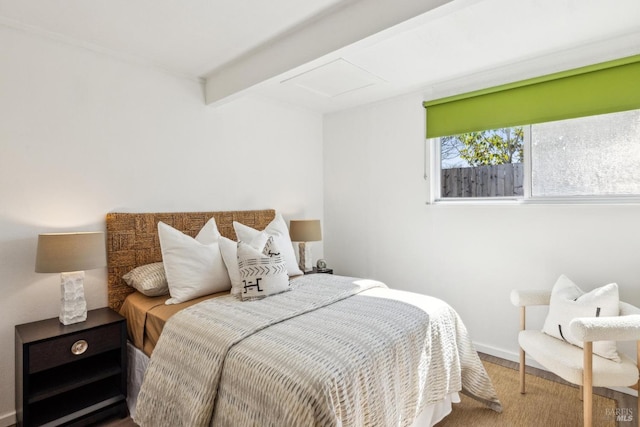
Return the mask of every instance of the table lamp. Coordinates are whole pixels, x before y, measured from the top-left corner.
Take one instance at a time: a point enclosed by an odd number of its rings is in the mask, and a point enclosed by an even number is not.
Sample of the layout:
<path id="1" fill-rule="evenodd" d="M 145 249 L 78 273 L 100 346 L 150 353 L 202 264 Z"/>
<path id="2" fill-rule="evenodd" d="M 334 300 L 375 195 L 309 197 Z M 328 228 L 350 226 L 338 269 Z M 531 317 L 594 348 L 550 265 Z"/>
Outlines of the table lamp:
<path id="1" fill-rule="evenodd" d="M 43 233 L 38 236 L 38 241 L 35 270 L 38 273 L 61 273 L 61 306 L 59 319 L 62 324 L 67 325 L 85 321 L 87 316 L 86 302 L 83 289 L 84 275 L 84 270 L 96 269 L 106 266 L 105 236 L 103 232 L 72 232 L 70 233 Z"/>
<path id="2" fill-rule="evenodd" d="M 299 268 L 304 272 L 308 271 L 312 269 L 312 260 L 310 247 L 306 245 L 306 242 L 318 241 L 322 240 L 320 220 L 290 220 L 290 237 L 293 242 L 298 242 L 299 250 Z"/>

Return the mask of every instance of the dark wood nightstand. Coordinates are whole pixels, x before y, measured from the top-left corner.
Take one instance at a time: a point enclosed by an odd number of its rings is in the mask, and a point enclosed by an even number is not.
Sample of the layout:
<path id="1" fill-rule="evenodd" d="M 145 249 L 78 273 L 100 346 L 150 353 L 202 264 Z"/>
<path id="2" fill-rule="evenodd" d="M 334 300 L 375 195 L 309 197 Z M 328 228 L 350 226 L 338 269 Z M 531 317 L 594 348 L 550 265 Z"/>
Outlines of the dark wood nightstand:
<path id="1" fill-rule="evenodd" d="M 86 321 L 65 326 L 56 318 L 15 326 L 16 382 L 16 409 L 18 426 L 58 425 L 63 424 L 86 425 L 116 414 L 124 418 L 128 413 L 126 404 L 127 378 L 126 320 L 108 307 L 88 311 Z"/>
<path id="2" fill-rule="evenodd" d="M 328 269 L 318 270 L 318 268 L 317 267 L 313 267 L 313 269 L 309 271 L 305 271 L 304 273 L 305 275 L 310 274 L 315 274 L 319 273 L 328 274 L 333 274 L 333 269 Z"/>

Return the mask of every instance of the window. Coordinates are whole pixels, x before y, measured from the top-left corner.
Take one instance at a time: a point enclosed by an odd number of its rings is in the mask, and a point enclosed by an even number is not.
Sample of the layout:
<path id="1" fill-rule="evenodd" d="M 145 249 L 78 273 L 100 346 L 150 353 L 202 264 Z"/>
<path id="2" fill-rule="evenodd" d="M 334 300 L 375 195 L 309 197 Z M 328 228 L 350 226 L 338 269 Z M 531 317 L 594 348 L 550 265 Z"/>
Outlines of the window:
<path id="1" fill-rule="evenodd" d="M 640 196 L 640 110 L 629 111 L 532 125 L 531 132 L 531 197 L 582 196 Z"/>
<path id="2" fill-rule="evenodd" d="M 609 198 L 640 201 L 640 83 L 640 54 L 471 92 L 423 102 L 426 112 L 426 134 L 433 142 L 435 163 L 432 170 L 432 197 L 436 200 L 495 199 L 544 200 L 589 200 Z"/>
<path id="3" fill-rule="evenodd" d="M 523 195 L 523 164 L 524 132 L 523 127 L 513 127 L 481 131 L 441 137 L 437 139 L 439 166 L 438 171 L 434 171 L 439 178 L 439 192 L 436 199 L 455 198 L 500 197 L 515 197 Z"/>
<path id="4" fill-rule="evenodd" d="M 640 109 L 541 123 L 518 127 L 502 128 L 435 138 L 431 139 L 434 150 L 433 174 L 434 182 L 434 200 L 490 199 L 553 200 L 570 198 L 574 200 L 610 197 L 640 197 Z"/>

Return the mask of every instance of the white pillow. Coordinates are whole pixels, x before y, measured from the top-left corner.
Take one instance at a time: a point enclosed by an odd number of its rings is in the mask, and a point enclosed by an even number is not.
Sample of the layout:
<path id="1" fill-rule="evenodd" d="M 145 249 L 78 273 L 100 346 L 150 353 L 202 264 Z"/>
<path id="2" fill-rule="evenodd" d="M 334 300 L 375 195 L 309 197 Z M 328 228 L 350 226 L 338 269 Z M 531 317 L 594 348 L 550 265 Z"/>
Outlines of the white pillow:
<path id="1" fill-rule="evenodd" d="M 227 269 L 231 282 L 231 294 L 239 296 L 243 291 L 243 285 L 238 265 L 238 243 L 225 237 L 221 236 L 219 240 L 219 244 L 223 260 Z M 264 233 L 260 233 L 249 245 L 261 252 L 264 248 L 268 238 Z"/>
<path id="2" fill-rule="evenodd" d="M 287 271 L 289 276 L 302 275 L 303 273 L 298 266 L 292 242 L 291 242 L 287 225 L 281 214 L 277 214 L 272 222 L 262 232 L 242 224 L 235 221 L 233 223 L 234 228 L 239 241 L 248 242 L 252 242 L 262 233 L 264 237 L 273 236 L 275 245 L 280 249 L 286 265 Z"/>
<path id="3" fill-rule="evenodd" d="M 231 240 L 225 237 L 221 236 L 219 240 L 219 245 L 221 252 L 221 254 L 229 275 L 231 283 L 231 295 L 239 295 L 242 291 L 242 282 L 238 266 L 237 253 L 237 242 Z"/>
<path id="4" fill-rule="evenodd" d="M 166 276 L 171 297 L 165 304 L 175 304 L 213 293 L 229 290 L 231 286 L 230 278 L 221 256 L 218 240 L 220 236 L 213 218 L 202 228 L 195 239 L 162 222 L 158 222 L 158 231 Z"/>
<path id="5" fill-rule="evenodd" d="M 246 300 L 260 299 L 290 290 L 289 279 L 285 263 L 280 250 L 278 249 L 273 237 L 271 236 L 261 252 L 250 245 L 241 241 L 237 243 L 238 264 L 242 285 L 241 299 Z"/>
<path id="6" fill-rule="evenodd" d="M 198 233 L 194 239 L 203 244 L 208 244 L 217 243 L 221 235 L 218 230 L 215 218 L 211 218 L 202 228 Z"/>
<path id="7" fill-rule="evenodd" d="M 130 286 L 134 288 L 143 294 L 151 297 L 164 295 L 169 293 L 168 285 L 162 261 L 139 266 L 124 275 L 123 276 L 123 280 Z"/>
<path id="8" fill-rule="evenodd" d="M 619 316 L 619 296 L 617 283 L 612 283 L 595 289 L 587 293 L 583 292 L 578 286 L 565 276 L 561 275 L 556 282 L 552 290 L 548 314 L 543 327 L 543 332 L 547 334 L 570 343 L 579 347 L 583 347 L 582 341 L 575 338 L 570 331 L 569 324 L 574 318 L 583 317 Z M 593 345 L 593 352 L 603 357 L 620 362 L 615 341 L 595 341 Z"/>

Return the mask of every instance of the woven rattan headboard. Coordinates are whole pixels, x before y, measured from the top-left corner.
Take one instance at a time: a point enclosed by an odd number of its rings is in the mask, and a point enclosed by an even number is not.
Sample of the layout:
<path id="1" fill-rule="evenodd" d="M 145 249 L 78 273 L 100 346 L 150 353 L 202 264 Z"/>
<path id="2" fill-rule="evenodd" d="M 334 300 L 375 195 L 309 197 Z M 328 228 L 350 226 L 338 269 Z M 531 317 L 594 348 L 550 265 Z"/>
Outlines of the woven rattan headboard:
<path id="1" fill-rule="evenodd" d="M 237 221 L 253 228 L 263 230 L 275 217 L 275 210 L 255 210 L 253 211 L 195 212 L 181 213 L 109 213 L 106 218 L 107 240 L 108 288 L 108 297 L 109 307 L 118 311 L 127 295 L 133 292 L 132 288 L 126 285 L 122 278 L 124 274 L 138 266 L 162 260 L 160 246 L 157 231 L 157 222 L 161 221 L 193 237 L 211 217 L 215 217 L 218 229 L 223 236 L 236 240 L 236 236 L 233 227 L 233 221 Z"/>

